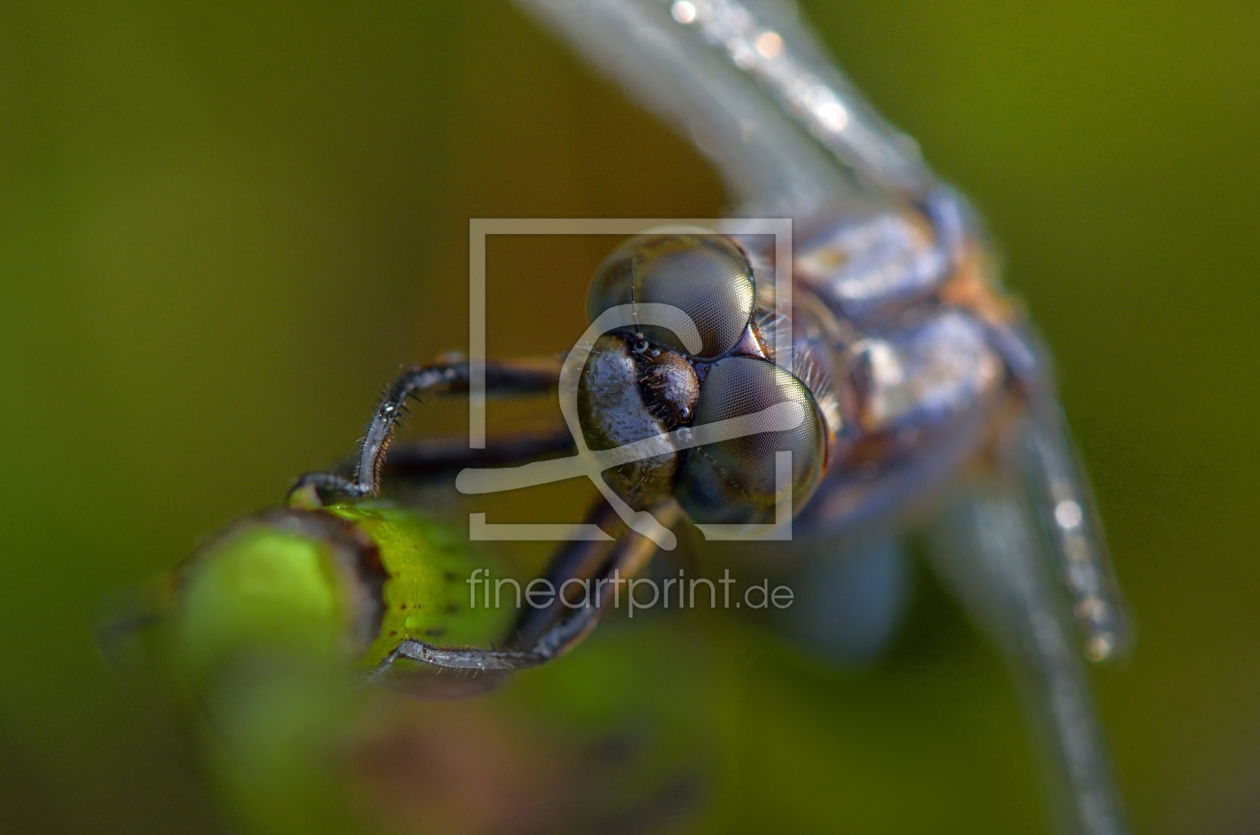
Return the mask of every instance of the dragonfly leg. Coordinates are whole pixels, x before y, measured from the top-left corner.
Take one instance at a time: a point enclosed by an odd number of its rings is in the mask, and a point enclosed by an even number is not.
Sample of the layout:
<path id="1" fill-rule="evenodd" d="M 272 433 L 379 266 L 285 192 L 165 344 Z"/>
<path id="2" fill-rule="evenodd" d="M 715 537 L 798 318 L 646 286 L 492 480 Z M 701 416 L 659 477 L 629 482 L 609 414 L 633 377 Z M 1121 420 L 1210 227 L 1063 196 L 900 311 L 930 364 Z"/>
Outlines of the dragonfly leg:
<path id="1" fill-rule="evenodd" d="M 507 648 L 490 650 L 475 648 L 443 648 L 412 638 L 405 641 L 380 665 L 370 678 L 381 676 L 399 657 L 415 661 L 436 672 L 451 671 L 473 677 L 487 677 L 492 683 L 522 669 L 538 666 L 559 657 L 578 644 L 597 624 L 609 605 L 609 598 L 620 600 L 616 584 L 624 581 L 641 569 L 658 549 L 652 540 L 632 531 L 627 531 L 610 547 L 607 542 L 578 542 L 566 544 L 553 560 L 546 576 L 561 597 L 566 580 L 578 580 L 586 591 L 581 599 L 556 600 L 547 607 L 525 610 Z M 597 524 L 618 522 L 617 514 L 602 501 L 587 516 Z M 651 512 L 667 526 L 677 520 L 680 510 L 672 503 Z"/>
<path id="2" fill-rule="evenodd" d="M 574 580 L 580 582 L 600 575 L 607 564 L 614 545 L 611 541 L 580 540 L 567 542 L 559 547 L 548 565 L 544 577 L 556 589 L 562 588 L 567 581 Z M 508 643 L 515 648 L 532 647 L 571 610 L 558 596 L 545 607 L 528 607 L 521 612 Z M 623 524 L 612 507 L 600 497 L 587 512 L 584 522 L 615 533 Z"/>
<path id="3" fill-rule="evenodd" d="M 420 482 L 454 476 L 460 469 L 491 467 L 525 462 L 547 454 L 570 452 L 574 449 L 573 436 L 566 426 L 560 426 L 515 432 L 508 434 L 488 437 L 486 449 L 469 449 L 467 435 L 427 438 L 390 448 L 383 465 L 382 476 L 384 480 L 407 483 Z"/>
<path id="4" fill-rule="evenodd" d="M 470 386 L 470 364 L 466 359 L 410 366 L 384 393 L 360 447 L 355 475 L 351 478 L 328 472 L 311 472 L 299 476 L 289 490 L 289 502 L 319 504 L 321 493 L 339 492 L 352 498 L 378 495 L 387 451 L 394 432 L 406 413 L 406 400 L 426 393 L 445 394 L 467 393 Z M 485 368 L 486 393 L 492 396 L 517 396 L 544 393 L 557 388 L 561 364 L 559 358 L 488 361 Z"/>
<path id="5" fill-rule="evenodd" d="M 594 589 L 593 594 L 585 594 L 579 608 L 571 601 L 562 605 L 572 613 L 566 615 L 561 606 L 550 606 L 542 622 L 535 622 L 528 611 L 522 618 L 517 633 L 519 639 L 533 639 L 531 651 L 547 660 L 559 657 L 578 644 L 598 623 L 604 612 L 609 608 L 607 586 L 611 585 L 614 603 L 620 599 L 618 584 L 638 573 L 659 549 L 654 540 L 628 529 L 619 537 L 599 569 L 590 579 L 589 588 Z M 650 511 L 661 524 L 669 528 L 680 518 L 681 510 L 676 503 L 671 502 Z M 563 574 L 553 568 L 551 575 L 558 578 Z M 610 510 L 606 515 L 610 521 L 616 516 Z M 604 512 L 597 508 L 596 515 Z"/>

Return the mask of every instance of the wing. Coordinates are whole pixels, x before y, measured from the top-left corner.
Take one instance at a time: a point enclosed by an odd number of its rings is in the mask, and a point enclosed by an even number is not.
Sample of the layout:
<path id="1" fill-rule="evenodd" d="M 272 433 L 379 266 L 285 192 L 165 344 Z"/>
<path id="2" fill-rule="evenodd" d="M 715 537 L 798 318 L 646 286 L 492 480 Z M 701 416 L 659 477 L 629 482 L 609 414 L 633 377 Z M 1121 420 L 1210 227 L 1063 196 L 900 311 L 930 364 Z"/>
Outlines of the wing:
<path id="1" fill-rule="evenodd" d="M 796 16 L 794 4 L 714 0 L 518 0 L 651 111 L 673 125 L 716 165 L 733 197 L 755 213 L 806 218 L 842 210 L 850 214 L 861 202 L 899 196 L 915 201 L 926 195 L 935 181 L 912 140 L 887 124 L 828 60 Z"/>
<path id="2" fill-rule="evenodd" d="M 1046 442 L 1045 427 L 1030 417 L 1019 426 L 1009 451 L 1023 464 L 1021 469 L 1010 467 L 997 476 L 977 481 L 958 491 L 932 534 L 929 551 L 935 568 L 980 624 L 1004 650 L 1014 670 L 1050 764 L 1064 831 L 1089 835 L 1118 835 L 1125 831 L 1119 796 L 1114 786 L 1101 730 L 1097 722 L 1060 579 L 1051 570 L 1055 539 L 1046 535 L 1039 511 L 1040 493 L 1036 463 L 1024 457 Z"/>

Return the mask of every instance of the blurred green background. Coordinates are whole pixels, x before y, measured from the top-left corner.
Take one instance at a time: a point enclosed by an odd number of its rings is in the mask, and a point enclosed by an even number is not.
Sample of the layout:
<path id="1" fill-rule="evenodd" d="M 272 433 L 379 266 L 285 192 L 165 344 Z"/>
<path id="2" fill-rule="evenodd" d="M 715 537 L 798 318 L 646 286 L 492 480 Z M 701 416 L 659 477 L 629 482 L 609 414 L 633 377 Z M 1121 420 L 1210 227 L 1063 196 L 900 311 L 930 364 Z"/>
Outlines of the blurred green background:
<path id="1" fill-rule="evenodd" d="M 188 747 L 137 682 L 109 671 L 90 646 L 89 621 L 102 595 L 168 568 L 225 520 L 279 500 L 293 474 L 335 460 L 353 443 L 377 392 L 401 364 L 466 345 L 467 218 L 503 216 L 714 216 L 725 204 L 717 178 L 694 152 L 507 4 L 230 2 L 2 3 L 0 10 L 0 500 L 0 831 L 19 833 L 222 832 Z M 933 165 L 975 198 L 1008 256 L 1008 283 L 1025 298 L 1057 356 L 1063 397 L 1092 474 L 1140 633 L 1132 660 L 1093 676 L 1134 825 L 1139 832 L 1250 832 L 1260 828 L 1260 558 L 1256 544 L 1260 227 L 1260 5 L 1253 2 L 971 0 L 805 3 L 820 33 L 872 100 L 920 141 Z M 893 656 L 866 674 L 832 682 L 757 645 L 732 656 L 723 692 L 679 693 L 702 710 L 714 699 L 740 719 L 729 789 L 731 830 L 903 832 L 1039 831 L 1044 816 L 1018 704 L 999 659 L 927 579 Z M 490 249 L 492 354 L 563 350 L 582 324 L 585 286 L 600 248 L 581 244 Z M 458 428 L 462 410 L 438 407 L 416 425 Z M 626 630 L 592 642 L 594 652 L 635 638 Z M 640 640 L 672 641 L 653 627 Z"/>

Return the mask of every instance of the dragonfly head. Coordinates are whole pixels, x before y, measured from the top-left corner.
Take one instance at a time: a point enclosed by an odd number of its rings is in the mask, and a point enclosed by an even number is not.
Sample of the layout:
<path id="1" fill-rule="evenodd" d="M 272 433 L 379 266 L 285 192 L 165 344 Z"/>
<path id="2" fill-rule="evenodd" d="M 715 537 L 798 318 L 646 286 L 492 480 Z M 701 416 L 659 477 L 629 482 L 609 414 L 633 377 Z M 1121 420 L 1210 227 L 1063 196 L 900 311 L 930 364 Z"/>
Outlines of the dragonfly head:
<path id="1" fill-rule="evenodd" d="M 672 330 L 646 324 L 600 337 L 583 371 L 578 392 L 579 414 L 587 444 L 594 450 L 608 450 L 684 428 L 689 430 L 758 413 L 785 403 L 799 404 L 803 420 L 781 429 L 726 437 L 692 446 L 677 442 L 669 454 L 627 462 L 606 472 L 610 484 L 628 503 L 642 509 L 675 497 L 694 522 L 760 525 L 774 521 L 779 487 L 776 452 L 791 452 L 789 487 L 794 510 L 803 506 L 821 480 L 826 449 L 826 426 L 810 388 L 791 372 L 772 362 L 771 350 L 758 327 L 759 314 L 753 261 L 733 239 L 714 233 L 640 236 L 619 247 L 601 265 L 592 284 L 587 308 L 592 320 L 614 305 L 653 303 L 668 304 L 690 316 L 703 340 L 699 353 L 689 353 Z"/>

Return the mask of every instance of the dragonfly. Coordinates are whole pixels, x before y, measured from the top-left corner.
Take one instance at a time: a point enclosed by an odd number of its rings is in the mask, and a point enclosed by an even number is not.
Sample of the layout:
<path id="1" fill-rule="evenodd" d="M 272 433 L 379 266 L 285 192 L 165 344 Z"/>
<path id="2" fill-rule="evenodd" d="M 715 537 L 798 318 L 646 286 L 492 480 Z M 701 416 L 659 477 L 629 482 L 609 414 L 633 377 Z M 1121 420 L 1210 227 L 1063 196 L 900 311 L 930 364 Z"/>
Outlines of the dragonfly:
<path id="1" fill-rule="evenodd" d="M 595 275 L 588 301 L 592 329 L 576 364 L 553 357 L 476 361 L 455 357 L 410 367 L 384 392 L 350 469 L 307 473 L 294 481 L 287 508 L 253 520 L 271 536 L 296 537 L 297 549 L 332 542 L 344 574 L 373 680 L 418 672 L 426 682 L 460 682 L 466 693 L 565 655 L 595 627 L 608 606 L 569 607 L 563 600 L 522 612 L 502 645 L 480 649 L 443 632 L 447 623 L 409 623 L 391 612 L 445 586 L 460 588 L 465 574 L 446 569 L 424 583 L 408 578 L 398 544 L 424 539 L 416 523 L 375 502 L 386 480 L 422 483 L 456 471 L 467 488 L 490 466 L 522 470 L 574 450 L 600 465 L 601 497 L 587 514 L 586 527 L 606 534 L 562 543 L 546 571 L 553 583 L 634 575 L 686 524 L 775 527 L 785 497 L 793 510 L 793 547 L 840 550 L 856 530 L 919 524 L 926 530 L 933 566 L 1018 669 L 1050 741 L 1069 830 L 1097 835 L 1126 831 L 1082 661 L 1112 660 L 1128 647 L 1126 617 L 1090 489 L 1057 398 L 1049 355 L 1023 310 L 1001 288 L 998 264 L 979 217 L 962 195 L 932 173 L 914 141 L 885 121 L 833 64 L 789 3 L 738 0 L 519 0 L 521 5 L 649 109 L 689 138 L 719 172 L 734 203 L 730 216 L 791 219 L 791 259 L 756 236 L 691 229 L 660 230 L 633 238 L 611 253 Z M 449 438 L 389 449 L 410 398 L 466 394 L 482 386 L 490 397 L 573 396 L 575 428 L 493 438 L 483 450 Z M 386 542 L 392 542 L 393 561 L 380 561 Z"/>

